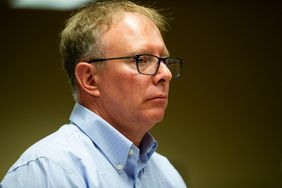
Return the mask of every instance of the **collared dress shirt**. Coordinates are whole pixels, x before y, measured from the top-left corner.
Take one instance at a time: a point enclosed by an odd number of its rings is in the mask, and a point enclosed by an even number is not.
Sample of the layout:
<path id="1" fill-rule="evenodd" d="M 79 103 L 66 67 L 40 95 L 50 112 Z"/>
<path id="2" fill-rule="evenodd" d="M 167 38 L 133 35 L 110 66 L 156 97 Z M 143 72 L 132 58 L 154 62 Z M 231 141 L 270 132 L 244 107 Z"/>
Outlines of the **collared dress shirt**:
<path id="1" fill-rule="evenodd" d="M 0 188 L 71 188 L 172 188 L 185 188 L 186 186 L 182 178 L 176 170 L 165 157 L 155 152 L 157 144 L 153 137 L 147 132 L 138 148 L 133 143 L 96 114 L 79 104 L 76 104 L 70 117 L 70 123 L 63 126 L 57 131 L 36 143 L 24 152 L 22 155 L 9 170 L 0 184 Z"/>

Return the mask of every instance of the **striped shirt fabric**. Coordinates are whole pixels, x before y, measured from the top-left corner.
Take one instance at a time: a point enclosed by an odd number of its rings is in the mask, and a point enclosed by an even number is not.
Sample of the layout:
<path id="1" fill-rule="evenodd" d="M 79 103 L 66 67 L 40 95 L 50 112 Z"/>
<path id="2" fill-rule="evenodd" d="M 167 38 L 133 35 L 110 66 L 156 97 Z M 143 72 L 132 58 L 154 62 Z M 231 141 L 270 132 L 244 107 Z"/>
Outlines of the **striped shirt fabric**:
<path id="1" fill-rule="evenodd" d="M 16 162 L 9 170 L 0 184 L 0 188 L 54 188 L 146 188 L 185 188 L 186 186 L 183 180 L 177 171 L 166 158 L 156 152 L 157 142 L 148 132 L 144 137 L 139 147 L 137 147 L 129 140 L 99 116 L 81 105 L 76 103 L 70 117 L 70 123 L 63 125 L 60 129 L 36 143 L 26 150 Z"/>

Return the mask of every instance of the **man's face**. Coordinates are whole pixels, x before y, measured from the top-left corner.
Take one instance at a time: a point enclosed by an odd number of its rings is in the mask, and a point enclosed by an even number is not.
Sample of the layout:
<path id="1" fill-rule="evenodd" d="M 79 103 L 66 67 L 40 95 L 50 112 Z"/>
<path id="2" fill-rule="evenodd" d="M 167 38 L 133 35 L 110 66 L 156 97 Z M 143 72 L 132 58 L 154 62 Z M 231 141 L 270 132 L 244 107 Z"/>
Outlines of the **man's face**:
<path id="1" fill-rule="evenodd" d="M 97 75 L 97 82 L 100 93 L 97 105 L 97 113 L 112 125 L 124 134 L 139 133 L 145 133 L 157 123 L 163 119 L 168 100 L 169 83 L 172 77 L 170 72 L 162 62 L 156 75 L 149 76 L 138 73 L 134 59 L 124 60 L 113 60 L 106 62 L 107 64 Z M 169 55 L 161 35 L 158 29 L 151 20 L 143 16 L 131 13 L 126 13 L 122 19 L 114 23 L 110 29 L 104 33 L 102 39 L 104 46 L 105 58 L 128 56 L 132 56 L 140 54 L 150 54 L 162 57 L 165 57 Z"/>

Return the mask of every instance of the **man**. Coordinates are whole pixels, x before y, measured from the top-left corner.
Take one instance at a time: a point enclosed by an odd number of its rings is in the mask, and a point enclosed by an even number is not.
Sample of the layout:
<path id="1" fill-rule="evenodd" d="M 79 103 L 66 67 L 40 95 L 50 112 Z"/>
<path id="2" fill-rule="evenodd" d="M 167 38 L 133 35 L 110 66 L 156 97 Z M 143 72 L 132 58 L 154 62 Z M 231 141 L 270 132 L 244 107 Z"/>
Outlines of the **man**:
<path id="1" fill-rule="evenodd" d="M 10 187 L 32 187 L 36 188 L 49 187 L 79 187 L 130 188 L 135 187 L 158 188 L 172 187 L 181 188 L 186 186 L 179 174 L 166 158 L 155 152 L 157 144 L 153 137 L 148 132 L 154 125 L 163 119 L 168 100 L 169 83 L 173 77 L 179 76 L 182 63 L 180 59 L 170 57 L 160 32 L 165 30 L 166 23 L 164 18 L 156 10 L 137 5 L 128 1 L 105 1 L 94 3 L 81 9 L 69 19 L 61 36 L 61 50 L 64 60 L 64 64 L 72 85 L 76 103 L 70 118 L 70 123 L 62 126 L 59 130 L 30 147 L 10 169 L 1 183 L 3 188 Z"/>

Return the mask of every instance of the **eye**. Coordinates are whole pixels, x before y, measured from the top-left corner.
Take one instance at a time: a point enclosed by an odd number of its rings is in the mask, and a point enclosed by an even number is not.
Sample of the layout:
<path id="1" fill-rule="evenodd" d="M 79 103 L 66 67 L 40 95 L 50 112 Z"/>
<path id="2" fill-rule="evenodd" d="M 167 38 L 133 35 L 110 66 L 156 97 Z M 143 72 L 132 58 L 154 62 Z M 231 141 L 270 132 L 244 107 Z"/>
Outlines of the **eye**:
<path id="1" fill-rule="evenodd" d="M 139 56 L 139 58 L 137 60 L 138 64 L 146 64 L 148 62 L 146 57 L 144 56 Z"/>

